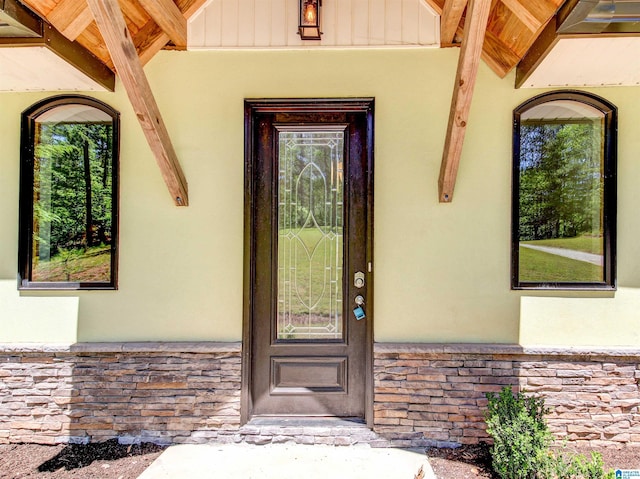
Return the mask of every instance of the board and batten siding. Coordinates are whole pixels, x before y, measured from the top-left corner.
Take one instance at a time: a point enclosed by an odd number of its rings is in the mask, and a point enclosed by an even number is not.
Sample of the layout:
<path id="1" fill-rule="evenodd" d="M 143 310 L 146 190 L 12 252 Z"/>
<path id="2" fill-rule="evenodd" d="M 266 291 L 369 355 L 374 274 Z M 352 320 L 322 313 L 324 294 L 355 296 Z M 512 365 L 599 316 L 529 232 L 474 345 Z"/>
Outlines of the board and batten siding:
<path id="1" fill-rule="evenodd" d="M 233 0 L 213 0 L 188 22 L 188 49 L 240 48 L 292 48 L 309 46 L 332 47 L 439 46 L 440 36 L 440 18 L 424 0 L 323 0 L 321 11 L 321 26 L 323 33 L 321 41 L 303 41 L 297 33 L 298 17 L 298 0 L 252 0 L 240 2 Z"/>

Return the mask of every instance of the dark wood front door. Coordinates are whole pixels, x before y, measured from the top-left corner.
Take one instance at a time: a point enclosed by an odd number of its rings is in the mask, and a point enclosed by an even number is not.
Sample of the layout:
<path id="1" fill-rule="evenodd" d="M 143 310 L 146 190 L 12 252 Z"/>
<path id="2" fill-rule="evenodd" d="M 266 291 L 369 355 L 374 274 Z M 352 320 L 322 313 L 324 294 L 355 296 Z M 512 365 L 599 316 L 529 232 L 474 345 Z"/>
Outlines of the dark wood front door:
<path id="1" fill-rule="evenodd" d="M 373 99 L 350 99 L 346 100 L 247 100 L 245 110 L 246 176 L 245 227 L 245 304 L 243 382 L 243 421 L 255 416 L 326 416 L 356 418 L 371 421 L 372 294 Z"/>

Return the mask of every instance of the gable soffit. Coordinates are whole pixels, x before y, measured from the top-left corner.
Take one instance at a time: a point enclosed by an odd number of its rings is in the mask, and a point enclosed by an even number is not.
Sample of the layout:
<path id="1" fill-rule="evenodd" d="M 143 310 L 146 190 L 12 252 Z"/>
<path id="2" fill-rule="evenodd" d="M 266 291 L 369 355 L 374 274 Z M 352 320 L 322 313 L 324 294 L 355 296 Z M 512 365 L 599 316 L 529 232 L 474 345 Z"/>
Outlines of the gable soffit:
<path id="1" fill-rule="evenodd" d="M 114 73 L 88 50 L 75 42 L 70 41 L 17 0 L 0 0 L 0 72 L 0 91 L 89 90 L 112 90 L 115 82 Z"/>
<path id="2" fill-rule="evenodd" d="M 210 0 L 189 22 L 188 49 L 275 48 L 320 48 L 343 47 L 351 48 L 410 47 L 445 47 L 460 46 L 464 30 L 465 18 L 469 0 L 323 0 L 321 17 L 323 34 L 321 41 L 302 41 L 297 33 L 298 0 Z M 502 78 L 515 67 L 556 12 L 564 0 L 492 0 L 481 58 Z"/>
<path id="3" fill-rule="evenodd" d="M 463 35 L 468 0 L 323 0 L 322 15 L 323 36 L 321 41 L 302 41 L 297 34 L 298 0 L 119 0 L 120 6 L 137 53 L 143 66 L 162 48 L 182 49 L 231 48 L 297 48 L 436 47 L 459 46 Z M 481 57 L 501 78 L 515 67 L 564 0 L 492 0 Z M 85 0 L 11 0 L 20 1 L 71 42 L 83 47 L 110 69 L 114 67 L 107 48 Z M 188 31 L 185 47 L 184 30 L 185 26 Z M 440 38 L 443 27 L 447 38 Z"/>
<path id="4" fill-rule="evenodd" d="M 518 64 L 516 78 L 516 87 L 549 87 L 624 86 L 640 84 L 640 68 L 635 60 L 640 53 L 640 0 L 567 0 L 554 18 L 539 36 L 528 52 Z"/>
<path id="5" fill-rule="evenodd" d="M 119 0 L 120 5 L 137 53 L 143 65 L 162 48 L 184 49 L 255 48 L 297 48 L 438 47 L 459 46 L 464 32 L 465 15 L 471 0 L 323 0 L 322 17 L 323 35 L 321 41 L 301 41 L 297 33 L 298 0 Z M 518 65 L 534 63 L 535 68 L 518 77 L 530 76 L 534 69 L 543 68 L 529 82 L 520 81 L 517 86 L 599 85 L 636 84 L 640 81 L 634 74 L 632 79 L 618 67 L 599 68 L 597 73 L 618 72 L 613 77 L 600 80 L 586 65 L 573 65 L 575 58 L 593 58 L 592 51 L 603 51 L 602 62 L 598 59 L 590 64 L 608 64 L 637 51 L 634 41 L 599 41 L 596 47 L 587 41 L 562 41 L 555 52 L 548 44 L 544 56 L 550 59 L 543 66 L 541 55 L 532 62 L 525 57 L 541 49 L 537 44 L 549 29 L 555 34 L 559 15 L 585 0 L 492 0 L 482 51 L 482 59 L 502 78 Z M 43 20 L 44 26 L 77 47 L 81 47 L 93 58 L 113 71 L 114 67 L 107 48 L 85 0 L 0 0 L 1 11 L 13 4 L 24 5 Z M 95 89 L 95 79 L 69 83 L 71 89 Z M 4 53 L 13 63 L 25 64 L 13 54 Z M 65 89 L 64 85 L 39 88 L 36 84 L 34 89 Z M 70 71 L 59 76 L 69 78 L 77 76 Z M 629 63 L 623 59 L 618 62 L 628 69 Z M 582 71 L 587 72 L 575 78 L 570 74 Z M 0 38 L 0 46 L 7 46 L 6 38 Z M 21 86 L 15 83 L 10 89 L 19 91 Z"/>
<path id="6" fill-rule="evenodd" d="M 321 14 L 322 39 L 318 41 L 301 40 L 298 34 L 298 0 L 212 0 L 190 20 L 188 32 L 188 49 L 248 48 L 276 48 L 379 47 L 440 47 L 440 15 L 423 0 L 397 0 L 393 1 L 377 0 L 323 0 Z"/>

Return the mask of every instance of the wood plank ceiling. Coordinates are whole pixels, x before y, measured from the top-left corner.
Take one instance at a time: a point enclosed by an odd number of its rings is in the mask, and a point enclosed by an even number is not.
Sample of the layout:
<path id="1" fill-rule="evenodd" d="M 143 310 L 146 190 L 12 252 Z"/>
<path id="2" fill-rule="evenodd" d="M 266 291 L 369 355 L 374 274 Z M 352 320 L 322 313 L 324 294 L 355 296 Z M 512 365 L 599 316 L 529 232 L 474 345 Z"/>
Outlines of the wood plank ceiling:
<path id="1" fill-rule="evenodd" d="M 132 40 L 142 64 L 146 64 L 161 48 L 168 47 L 186 49 L 186 22 L 207 0 L 121 0 L 119 4 Z M 22 2 L 46 20 L 71 41 L 76 41 L 92 53 L 111 69 L 115 70 L 108 48 L 86 0 L 22 0 Z"/>
<path id="2" fill-rule="evenodd" d="M 549 22 L 554 16 L 565 0 L 492 0 L 482 50 L 482 58 L 500 78 L 506 76 L 521 60 Z M 441 43 L 443 47 L 450 46 L 459 46 L 462 40 L 468 0 L 428 0 L 428 2 L 441 17 Z"/>
<path id="3" fill-rule="evenodd" d="M 69 40 L 91 52 L 100 62 L 120 76 L 176 206 L 188 205 L 187 184 L 142 68 L 162 48 L 187 49 L 187 20 L 205 4 L 206 0 L 20 0 Z M 441 18 L 441 43 L 442 47 L 463 46 L 456 77 L 439 183 L 440 202 L 451 202 L 478 65 L 481 57 L 498 76 L 504 77 L 519 63 L 553 17 L 565 0 L 422 0 L 430 5 Z M 262 0 L 237 0 L 258 2 Z"/>
<path id="4" fill-rule="evenodd" d="M 565 0 L 492 0 L 481 58 L 502 78 L 517 65 Z M 186 49 L 186 22 L 207 0 L 119 0 L 120 6 L 134 45 L 143 64 L 147 63 L 161 48 Z M 22 0 L 22 2 L 41 16 L 71 41 L 76 41 L 90 51 L 110 68 L 114 69 L 112 60 L 86 0 Z M 469 0 L 425 0 L 441 17 L 441 46 L 460 46 L 464 30 L 466 6 Z"/>

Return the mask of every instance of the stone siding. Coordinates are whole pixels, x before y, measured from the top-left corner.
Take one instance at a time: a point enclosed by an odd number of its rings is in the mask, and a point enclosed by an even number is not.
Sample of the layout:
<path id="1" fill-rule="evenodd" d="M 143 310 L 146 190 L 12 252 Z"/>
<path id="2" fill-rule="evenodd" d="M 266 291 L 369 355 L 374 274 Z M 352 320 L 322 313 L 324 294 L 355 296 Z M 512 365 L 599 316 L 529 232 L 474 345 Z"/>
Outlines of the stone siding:
<path id="1" fill-rule="evenodd" d="M 190 352 L 188 347 L 174 343 L 161 352 L 158 347 L 127 345 L 128 351 L 120 350 L 116 345 L 93 345 L 36 351 L 0 351 L 0 443 L 29 443 L 94 442 L 116 437 L 123 442 L 145 441 L 158 443 L 197 442 L 199 434 L 214 440 L 219 434 L 239 429 L 241 362 L 239 345 L 200 345 Z"/>
<path id="2" fill-rule="evenodd" d="M 551 410 L 547 419 L 556 436 L 597 445 L 640 444 L 640 350 L 587 351 L 495 345 L 474 345 L 376 344 L 374 348 L 374 431 L 362 426 L 322 426 L 240 423 L 241 383 L 241 345 L 237 343 L 147 343 L 93 344 L 89 343 L 63 347 L 0 345 L 0 443 L 28 443 L 93 442 L 116 438 L 125 443 L 144 441 L 159 443 L 244 442 L 256 443 L 289 442 L 345 445 L 365 443 L 381 447 L 451 446 L 487 440 L 485 428 L 486 392 L 497 392 L 506 384 L 544 396 Z"/>
<path id="3" fill-rule="evenodd" d="M 495 345 L 403 345 L 383 344 L 375 347 L 374 373 L 375 389 L 374 420 L 376 433 L 398 445 L 408 446 L 466 444 L 488 439 L 485 428 L 486 393 L 499 391 L 506 384 L 544 397 L 549 409 L 548 424 L 557 437 L 598 446 L 626 443 L 640 445 L 640 350 L 601 350 L 535 348 Z"/>

